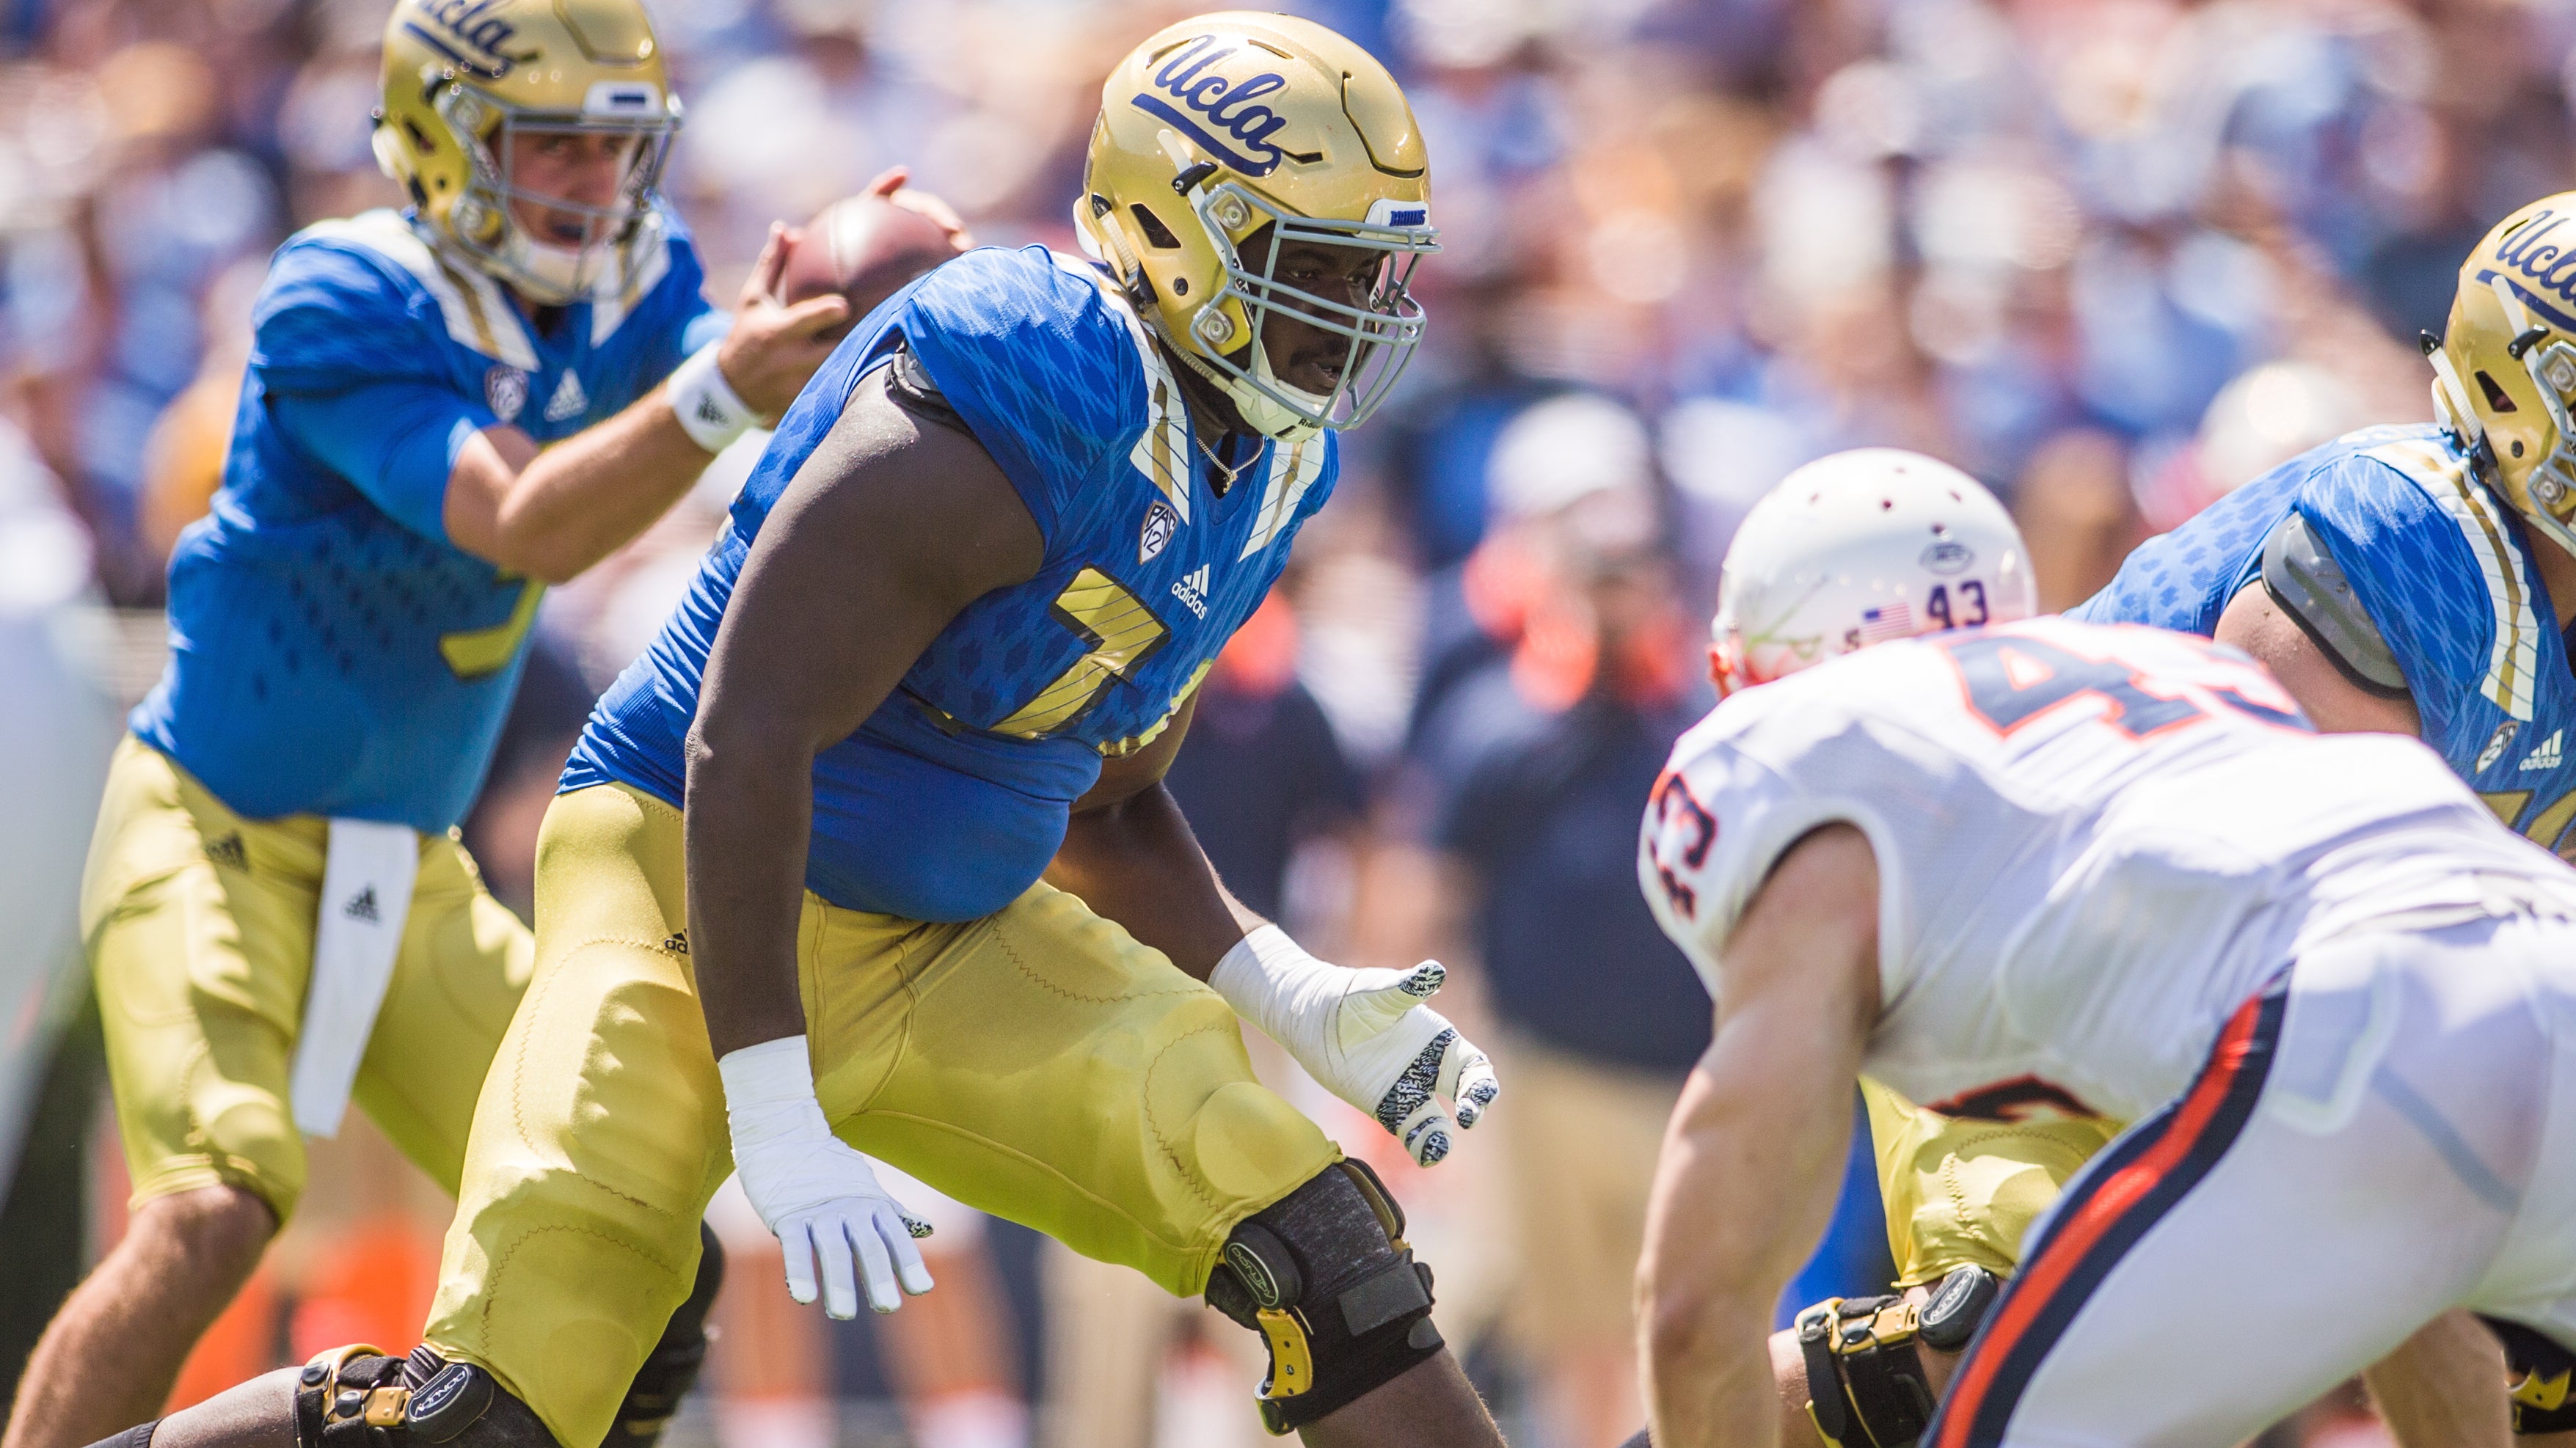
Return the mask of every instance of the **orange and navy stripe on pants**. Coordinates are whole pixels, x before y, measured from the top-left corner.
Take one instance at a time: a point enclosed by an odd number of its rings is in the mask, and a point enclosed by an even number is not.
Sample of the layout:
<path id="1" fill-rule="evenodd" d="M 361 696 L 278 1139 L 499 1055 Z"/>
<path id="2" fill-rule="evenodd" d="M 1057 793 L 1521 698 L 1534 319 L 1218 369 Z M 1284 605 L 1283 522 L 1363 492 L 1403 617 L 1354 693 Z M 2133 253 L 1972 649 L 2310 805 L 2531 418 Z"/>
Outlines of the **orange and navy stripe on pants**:
<path id="1" fill-rule="evenodd" d="M 2286 981 L 2245 1002 L 2224 1025 L 2203 1072 L 2184 1096 L 2119 1139 L 2070 1184 L 2041 1240 L 2033 1247 L 1975 1343 L 1925 1440 L 1931 1448 L 1985 1448 L 2005 1442 L 2007 1426 L 2031 1378 L 2095 1289 L 2127 1252 L 2207 1175 L 2235 1142 L 2254 1110 L 2273 1059 L 2286 1004 Z"/>

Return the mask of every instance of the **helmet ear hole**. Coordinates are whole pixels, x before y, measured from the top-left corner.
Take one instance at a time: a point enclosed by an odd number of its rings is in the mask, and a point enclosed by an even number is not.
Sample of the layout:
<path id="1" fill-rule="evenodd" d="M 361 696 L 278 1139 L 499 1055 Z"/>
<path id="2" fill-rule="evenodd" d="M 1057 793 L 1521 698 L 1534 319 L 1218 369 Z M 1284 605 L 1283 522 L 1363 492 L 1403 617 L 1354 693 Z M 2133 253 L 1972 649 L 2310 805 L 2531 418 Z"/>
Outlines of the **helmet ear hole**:
<path id="1" fill-rule="evenodd" d="M 2510 397 L 2486 370 L 2480 369 L 2474 375 L 2488 407 L 2493 412 L 2506 413 L 2517 411 L 2516 406 Z"/>
<path id="2" fill-rule="evenodd" d="M 1155 249 L 1180 250 L 1181 242 L 1153 211 L 1140 203 L 1130 204 L 1129 210 L 1136 220 L 1147 243 Z"/>

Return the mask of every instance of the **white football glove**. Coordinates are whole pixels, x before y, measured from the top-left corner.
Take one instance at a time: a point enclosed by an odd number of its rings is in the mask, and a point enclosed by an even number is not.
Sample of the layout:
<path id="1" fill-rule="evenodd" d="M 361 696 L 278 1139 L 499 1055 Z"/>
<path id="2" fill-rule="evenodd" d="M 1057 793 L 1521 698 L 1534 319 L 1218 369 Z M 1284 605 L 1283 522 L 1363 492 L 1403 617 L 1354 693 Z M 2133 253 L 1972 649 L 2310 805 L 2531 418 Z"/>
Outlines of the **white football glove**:
<path id="1" fill-rule="evenodd" d="M 901 1305 L 896 1289 L 918 1297 L 934 1286 L 914 1238 L 929 1236 L 930 1226 L 904 1212 L 879 1184 L 870 1160 L 833 1136 L 816 1097 L 805 1035 L 770 1041 L 729 1053 L 717 1062 L 725 1090 L 736 1169 L 745 1195 L 782 1245 L 788 1291 L 798 1304 L 814 1302 L 819 1288 L 829 1317 L 855 1318 L 861 1285 L 873 1310 L 890 1314 Z"/>
<path id="2" fill-rule="evenodd" d="M 1455 1102 L 1455 1127 L 1472 1129 L 1501 1089 L 1487 1057 L 1424 1002 L 1445 983 L 1445 967 L 1428 960 L 1408 971 L 1340 968 L 1312 957 L 1275 926 L 1263 925 L 1237 944 L 1212 971 L 1208 982 L 1242 1017 L 1274 1038 L 1328 1090 L 1375 1118 L 1424 1167 L 1442 1160 L 1453 1145 L 1452 1121 L 1440 1098 Z"/>

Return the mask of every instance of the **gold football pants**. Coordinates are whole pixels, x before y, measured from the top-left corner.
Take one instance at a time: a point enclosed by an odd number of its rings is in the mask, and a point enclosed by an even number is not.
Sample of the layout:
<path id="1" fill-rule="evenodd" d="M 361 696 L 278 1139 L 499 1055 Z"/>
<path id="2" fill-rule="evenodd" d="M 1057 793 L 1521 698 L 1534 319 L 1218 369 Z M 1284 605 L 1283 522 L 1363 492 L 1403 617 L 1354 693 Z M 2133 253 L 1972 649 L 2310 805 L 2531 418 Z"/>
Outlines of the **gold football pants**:
<path id="1" fill-rule="evenodd" d="M 306 1182 L 306 1154 L 289 1105 L 289 1076 L 312 962 L 329 822 L 315 815 L 245 820 L 159 751 L 129 736 L 114 754 L 83 882 L 81 924 L 101 1008 L 115 1105 L 136 1201 L 224 1183 L 252 1190 L 286 1221 Z M 394 971 L 354 1085 L 353 1099 L 404 1153 L 451 1194 L 457 1188 L 477 1093 L 530 974 L 534 944 L 519 920 L 484 891 L 470 857 L 451 835 L 423 836 L 418 877 Z"/>
<path id="2" fill-rule="evenodd" d="M 797 936 L 802 1000 L 820 1103 L 840 1138 L 970 1205 L 1031 1227 L 1090 1257 L 1134 1267 L 1176 1295 L 1199 1293 L 1231 1227 L 1325 1169 L 1339 1154 L 1313 1123 L 1254 1081 L 1235 1016 L 1217 995 L 1071 896 L 1039 883 L 997 914 L 963 924 L 930 924 L 838 908 L 807 894 Z M 618 784 L 561 795 L 544 820 L 537 868 L 538 969 L 482 1094 L 427 1340 L 448 1356 L 484 1365 L 571 1446 L 599 1442 L 626 1387 L 694 1278 L 700 1214 L 731 1166 L 723 1093 L 696 994 L 685 932 L 682 814 L 663 801 Z"/>
<path id="3" fill-rule="evenodd" d="M 2098 1118 L 2071 1117 L 2011 1122 L 1953 1117 L 1920 1108 L 1877 1081 L 1864 1077 L 1861 1082 L 1870 1119 L 1891 1248 L 1900 1287 L 1934 1282 L 1961 1265 L 1977 1265 L 2004 1277 L 2016 1271 L 2023 1239 L 2034 1220 L 2056 1201 L 2066 1181 L 2121 1129 L 2118 1124 Z"/>

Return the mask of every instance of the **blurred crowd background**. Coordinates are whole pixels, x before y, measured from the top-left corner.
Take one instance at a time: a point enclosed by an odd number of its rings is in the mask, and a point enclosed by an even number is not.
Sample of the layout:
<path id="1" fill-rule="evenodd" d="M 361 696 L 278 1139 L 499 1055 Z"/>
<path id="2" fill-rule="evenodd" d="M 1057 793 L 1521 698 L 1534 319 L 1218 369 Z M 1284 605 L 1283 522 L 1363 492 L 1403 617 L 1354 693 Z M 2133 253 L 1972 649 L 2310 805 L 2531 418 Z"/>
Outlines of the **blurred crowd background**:
<path id="1" fill-rule="evenodd" d="M 1636 899 L 1630 860 L 1638 807 L 1672 737 L 1710 702 L 1699 657 L 1718 564 L 1736 518 L 1795 464 L 1853 444 L 1900 444 L 1948 458 L 1990 483 L 2022 520 L 2048 608 L 2089 596 L 2133 545 L 2290 454 L 2359 424 L 2429 416 L 2418 330 L 2441 328 L 2458 260 L 2487 226 L 2527 199 L 2576 184 L 2569 95 L 2576 2 L 2557 0 L 1315 0 L 1293 5 L 1383 55 L 1406 84 L 1430 147 L 1444 253 L 1416 274 L 1434 325 L 1396 400 L 1346 445 L 1344 482 L 1277 595 L 1225 655 L 1173 783 L 1232 886 L 1347 964 L 1452 963 L 1451 1011 L 1494 1048 L 1509 1094 L 1438 1173 L 1415 1172 L 1356 1114 L 1330 1123 L 1394 1182 L 1441 1277 L 1444 1322 L 1522 1445 L 1606 1448 L 1637 1425 L 1625 1314 L 1644 1183 L 1665 1110 L 1708 1030 L 1705 997 Z M 270 250 L 299 225 L 396 201 L 367 146 L 386 0 L 0 0 L 0 755 L 15 835 L 0 853 L 0 1180 L 19 1169 L 0 1227 L 0 1374 L 11 1374 L 56 1297 L 119 1229 L 124 1191 L 71 937 L 71 887 L 115 714 L 156 674 L 163 562 L 218 482 L 256 292 Z M 983 242 L 1073 247 L 1067 215 L 1102 74 L 1138 38 L 1193 7 L 1170 0 L 653 0 L 688 112 L 666 185 L 729 299 L 772 219 L 799 220 L 896 162 L 963 212 Z M 1157 1448 L 1260 1441 L 1243 1396 L 1259 1357 L 1246 1335 L 1006 1226 L 936 1203 L 939 1292 L 881 1323 L 829 1324 L 776 1291 L 775 1249 L 743 1203 L 714 1211 L 736 1260 L 707 1387 L 673 1442 Z M 354 1116 L 258 1282 L 193 1363 L 182 1397 L 351 1337 L 408 1347 L 433 1274 L 445 1203 Z M 720 458 L 693 498 L 626 553 L 548 599 L 524 695 L 467 836 L 499 896 L 525 910 L 536 824 L 588 702 L 660 624 L 757 448 Z M 2275 1435 L 2282 1442 L 2379 1442 L 2364 1413 L 2338 1399 Z M 1319 1116 L 1343 1109 L 1272 1062 Z"/>

